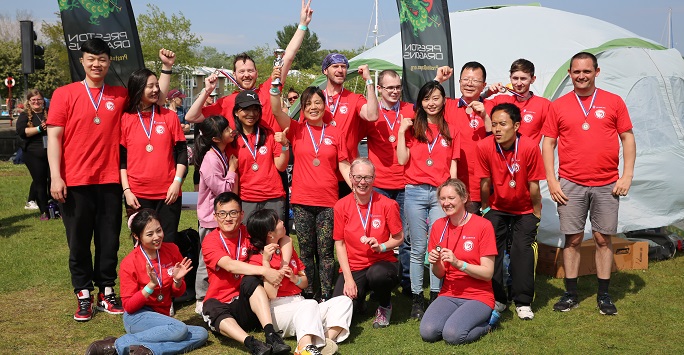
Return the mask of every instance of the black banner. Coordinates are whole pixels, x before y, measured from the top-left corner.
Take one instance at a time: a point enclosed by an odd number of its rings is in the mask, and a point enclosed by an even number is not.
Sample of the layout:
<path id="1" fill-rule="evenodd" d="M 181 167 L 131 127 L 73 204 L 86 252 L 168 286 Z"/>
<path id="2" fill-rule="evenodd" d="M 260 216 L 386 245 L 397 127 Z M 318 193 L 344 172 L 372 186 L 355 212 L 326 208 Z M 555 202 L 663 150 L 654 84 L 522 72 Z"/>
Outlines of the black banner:
<path id="1" fill-rule="evenodd" d="M 447 65 L 453 68 L 452 43 L 448 8 L 446 0 L 423 0 L 419 1 L 405 0 L 396 0 L 399 12 L 402 43 L 403 75 L 402 82 L 404 89 L 402 93 L 402 101 L 415 102 L 419 89 L 425 82 L 433 80 L 438 67 Z M 454 81 L 452 77 L 447 82 L 443 83 L 448 97 L 454 98 Z"/>
<path id="2" fill-rule="evenodd" d="M 144 62 L 134 14 L 129 0 L 112 1 L 92 0 L 71 1 L 65 0 L 58 0 L 64 32 L 66 45 L 69 55 L 71 76 L 73 81 L 79 81 L 85 78 L 83 67 L 79 61 L 82 56 L 80 49 L 82 43 L 91 38 L 101 38 L 110 45 L 112 62 L 106 80 L 107 85 L 126 86 L 129 75 L 134 71 L 144 67 Z"/>

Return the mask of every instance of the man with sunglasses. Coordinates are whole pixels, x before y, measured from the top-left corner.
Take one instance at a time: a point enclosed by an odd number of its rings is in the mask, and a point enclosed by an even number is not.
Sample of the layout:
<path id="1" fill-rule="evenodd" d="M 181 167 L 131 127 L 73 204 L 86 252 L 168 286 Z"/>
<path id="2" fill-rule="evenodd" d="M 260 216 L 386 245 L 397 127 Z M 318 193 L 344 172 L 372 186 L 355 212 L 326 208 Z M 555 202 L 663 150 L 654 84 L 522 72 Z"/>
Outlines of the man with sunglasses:
<path id="1" fill-rule="evenodd" d="M 299 95 L 297 91 L 294 88 L 290 87 L 288 92 L 287 95 L 287 100 L 288 106 L 292 106 L 296 101 L 299 97 Z"/>

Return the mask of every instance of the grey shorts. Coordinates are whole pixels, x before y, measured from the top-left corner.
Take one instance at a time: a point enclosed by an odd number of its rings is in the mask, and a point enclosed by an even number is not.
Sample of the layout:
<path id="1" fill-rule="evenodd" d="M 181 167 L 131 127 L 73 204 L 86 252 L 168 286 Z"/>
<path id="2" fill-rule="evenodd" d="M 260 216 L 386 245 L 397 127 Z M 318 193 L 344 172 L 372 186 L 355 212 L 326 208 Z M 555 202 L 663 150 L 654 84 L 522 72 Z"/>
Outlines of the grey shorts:
<path id="1" fill-rule="evenodd" d="M 611 194 L 616 182 L 602 186 L 586 186 L 580 185 L 565 179 L 561 177 L 560 182 L 562 191 L 569 199 L 565 205 L 558 205 L 557 210 L 559 215 L 561 232 L 565 234 L 575 234 L 583 232 L 588 213 L 589 213 L 592 230 L 607 235 L 613 235 L 617 234 L 618 211 L 619 205 L 619 197 Z"/>

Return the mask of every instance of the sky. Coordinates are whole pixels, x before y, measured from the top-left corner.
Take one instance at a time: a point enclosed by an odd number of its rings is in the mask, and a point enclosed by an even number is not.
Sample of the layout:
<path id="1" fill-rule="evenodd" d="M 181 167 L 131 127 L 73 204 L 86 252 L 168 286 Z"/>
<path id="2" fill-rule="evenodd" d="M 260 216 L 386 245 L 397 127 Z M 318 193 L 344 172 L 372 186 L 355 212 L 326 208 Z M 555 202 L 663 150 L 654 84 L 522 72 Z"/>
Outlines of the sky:
<path id="1" fill-rule="evenodd" d="M 168 14 L 181 12 L 192 24 L 192 31 L 203 39 L 203 45 L 214 47 L 228 54 L 233 54 L 251 49 L 257 45 L 275 47 L 275 33 L 285 25 L 298 22 L 301 4 L 300 0 L 142 0 L 131 0 L 135 15 L 148 12 L 147 3 L 154 4 Z M 542 6 L 594 17 L 622 27 L 638 35 L 666 45 L 668 8 L 672 8 L 673 22 L 674 47 L 684 54 L 684 3 L 679 0 L 551 0 L 540 2 Z M 313 18 L 309 28 L 318 35 L 323 49 L 354 49 L 373 46 L 374 39 L 371 32 L 374 21 L 374 0 L 312 0 Z M 35 22 L 55 22 L 58 9 L 58 0 L 4 0 L 0 12 L 11 17 L 19 10 L 30 12 Z M 378 22 L 380 42 L 399 32 L 398 14 L 395 0 L 379 0 L 379 11 Z M 531 1 L 506 0 L 498 2 L 463 0 L 448 0 L 449 12 L 499 4 L 527 4 Z M 511 19 L 510 26 L 514 28 L 516 22 L 525 19 Z"/>

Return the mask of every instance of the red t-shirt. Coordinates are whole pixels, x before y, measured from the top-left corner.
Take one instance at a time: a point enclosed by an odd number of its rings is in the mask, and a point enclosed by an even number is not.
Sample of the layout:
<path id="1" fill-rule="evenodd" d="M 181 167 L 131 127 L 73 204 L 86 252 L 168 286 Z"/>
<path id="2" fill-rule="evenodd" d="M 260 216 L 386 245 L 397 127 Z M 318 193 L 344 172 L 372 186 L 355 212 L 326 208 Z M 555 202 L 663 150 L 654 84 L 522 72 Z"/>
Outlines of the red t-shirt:
<path id="1" fill-rule="evenodd" d="M 212 298 L 216 299 L 224 303 L 228 303 L 232 301 L 234 297 L 238 296 L 242 275 L 237 274 L 233 274 L 219 267 L 218 263 L 221 258 L 227 256 L 235 260 L 236 250 L 240 254 L 237 260 L 246 262 L 247 258 L 247 251 L 251 246 L 249 236 L 245 226 L 241 224 L 239 227 L 239 236 L 232 238 L 226 238 L 222 236 L 218 228 L 206 235 L 202 243 L 202 251 L 208 272 L 209 286 L 204 300 Z M 225 241 L 225 247 L 221 240 Z"/>
<path id="2" fill-rule="evenodd" d="M 136 247 L 123 259 L 120 265 L 120 293 L 122 304 L 126 312 L 130 314 L 135 312 L 147 305 L 156 312 L 169 316 L 170 312 L 172 297 L 178 297 L 184 294 L 186 287 L 185 281 L 182 280 L 180 288 L 177 289 L 173 288 L 173 280 L 172 275 L 175 264 L 182 261 L 183 257 L 180 253 L 178 247 L 172 243 L 162 243 L 159 253 L 159 258 L 150 261 L 155 271 L 159 274 L 159 263 L 161 259 L 161 273 L 162 287 L 156 287 L 153 293 L 149 297 L 145 298 L 141 291 L 150 281 L 149 277 L 146 270 L 147 260 L 140 248 Z M 162 293 L 163 299 L 159 302 L 158 297 Z"/>
<path id="3" fill-rule="evenodd" d="M 240 182 L 240 197 L 243 201 L 260 202 L 270 199 L 284 197 L 285 194 L 278 171 L 275 165 L 274 159 L 280 156 L 282 151 L 282 146 L 274 141 L 274 136 L 273 132 L 262 127 L 261 130 L 267 132 L 265 144 L 255 149 L 254 146 L 257 138 L 256 133 L 246 135 L 249 143 L 249 148 L 245 143 L 245 141 L 242 136 L 238 135 L 232 144 L 227 145 L 226 150 L 226 156 L 235 155 L 238 159 L 238 174 Z M 257 171 L 253 170 L 253 163 L 258 165 Z M 255 157 L 251 154 L 250 149 L 255 153 Z"/>
<path id="4" fill-rule="evenodd" d="M 475 175 L 480 179 L 490 177 L 492 190 L 489 200 L 492 209 L 518 215 L 532 213 L 533 209 L 528 182 L 545 180 L 545 173 L 540 151 L 538 145 L 530 138 L 519 134 L 517 158 L 515 152 L 515 142 L 509 150 L 498 150 L 494 135 L 491 135 L 478 143 L 478 152 L 479 162 Z M 507 166 L 518 170 L 512 176 Z M 515 181 L 515 187 L 511 188 L 509 184 L 511 180 Z"/>
<path id="5" fill-rule="evenodd" d="M 262 106 L 262 114 L 261 121 L 262 125 L 268 127 L 274 132 L 280 132 L 281 130 L 271 108 L 269 91 L 271 86 L 271 78 L 269 77 L 260 85 L 253 89 L 259 97 L 259 100 Z M 235 130 L 235 125 L 233 113 L 233 109 L 235 104 L 235 98 L 239 92 L 235 92 L 231 94 L 220 98 L 213 104 L 202 108 L 202 115 L 205 117 L 216 115 L 222 115 L 227 119 L 231 128 Z"/>
<path id="6" fill-rule="evenodd" d="M 176 172 L 176 162 L 174 156 L 174 148 L 177 142 L 186 142 L 177 114 L 165 108 L 161 108 L 160 112 L 155 112 L 154 121 L 149 141 L 144 131 L 150 129 L 151 112 L 142 112 L 144 129 L 140 122 L 139 114 L 124 113 L 121 120 L 121 139 L 120 143 L 127 151 L 127 173 L 129 186 L 134 195 L 146 199 L 165 199 L 169 186 L 173 183 Z M 152 145 L 153 149 L 150 153 L 146 149 L 148 143 Z"/>
<path id="7" fill-rule="evenodd" d="M 601 89 L 597 89 L 594 105 L 590 107 L 592 96 L 581 98 L 585 108 L 589 108 L 589 113 L 586 120 L 590 127 L 587 131 L 582 128 L 585 118 L 584 114 L 573 91 L 555 100 L 551 105 L 549 113 L 542 130 L 544 136 L 558 139 L 559 176 L 578 184 L 586 186 L 603 186 L 616 181 L 619 177 L 618 169 L 620 144 L 618 135 L 632 129 L 632 123 L 625 103 L 619 96 Z"/>
<path id="8" fill-rule="evenodd" d="M 515 95 L 511 95 L 503 94 L 495 96 L 491 99 L 486 101 L 491 101 L 492 107 L 488 110 L 491 116 L 491 109 L 495 106 L 502 103 L 512 103 L 520 109 L 521 113 L 521 124 L 518 132 L 523 135 L 531 138 L 538 146 L 541 140 L 541 131 L 545 120 L 548 113 L 551 102 L 546 98 L 534 95 L 530 91 L 531 97 L 524 101 L 518 101 Z"/>
<path id="9" fill-rule="evenodd" d="M 460 145 L 461 140 L 458 130 L 454 124 L 448 124 L 449 131 L 452 138 L 451 145 L 440 135 L 433 147 L 432 152 L 428 153 L 428 143 L 419 142 L 412 133 L 413 129 L 407 130 L 405 138 L 407 147 L 410 150 L 409 159 L 405 167 L 405 178 L 406 184 L 418 185 L 421 184 L 428 184 L 435 187 L 440 185 L 450 177 L 451 160 L 461 160 Z M 428 123 L 431 134 L 427 134 L 427 138 L 431 146 L 434 141 L 435 135 L 439 134 L 439 129 L 437 125 Z M 428 166 L 427 159 L 431 159 L 432 165 Z"/>
<path id="10" fill-rule="evenodd" d="M 292 121 L 287 136 L 291 143 L 295 160 L 295 165 L 293 171 L 291 203 L 313 206 L 328 207 L 333 207 L 338 199 L 338 180 L 336 174 L 338 170 L 338 163 L 347 159 L 347 154 L 341 134 L 337 127 L 325 124 L 325 131 L 322 141 L 323 126 L 310 126 L 303 123 Z M 317 156 L 307 126 L 311 130 L 315 143 L 320 144 Z M 320 166 L 314 166 L 312 161 L 317 158 L 320 163 Z"/>
<path id="11" fill-rule="evenodd" d="M 302 289 L 297 286 L 286 277 L 285 276 L 282 280 L 277 292 L 277 297 L 283 297 L 297 295 L 301 294 Z M 292 270 L 293 274 L 297 274 L 305 269 L 304 265 L 298 256 L 295 250 L 293 250 L 292 258 L 289 265 Z M 280 269 L 281 261 L 282 259 L 280 254 L 274 254 L 270 262 L 270 267 L 276 270 Z M 249 262 L 251 264 L 260 266 L 263 265 L 262 260 L 262 254 L 255 254 L 250 257 Z"/>
<path id="12" fill-rule="evenodd" d="M 48 125 L 64 127 L 62 146 L 61 169 L 60 173 L 67 186 L 120 183 L 119 154 L 119 146 L 121 126 L 121 117 L 127 101 L 127 91 L 124 87 L 106 85 L 97 113 L 84 86 L 83 82 L 75 82 L 56 89 L 53 95 L 47 121 Z M 91 87 L 90 91 L 96 105 L 102 89 Z M 100 123 L 96 124 L 93 119 L 98 116 Z"/>
<path id="13" fill-rule="evenodd" d="M 398 133 L 402 117 L 414 117 L 413 104 L 404 102 L 400 102 L 399 112 L 382 108 L 379 111 L 379 117 L 377 121 L 373 122 L 362 120 L 361 125 L 361 136 L 367 136 L 368 156 L 375 166 L 375 175 L 374 186 L 384 189 L 404 189 L 405 185 L 404 174 L 404 167 L 398 164 L 396 152 Z M 389 139 L 392 135 L 394 138 L 394 143 Z M 392 123 L 393 128 L 389 127 Z"/>
<path id="14" fill-rule="evenodd" d="M 448 217 L 438 219 L 432 226 L 428 246 L 428 251 L 434 250 L 437 245 L 452 250 L 456 258 L 472 265 L 480 265 L 481 257 L 497 255 L 496 239 L 492 225 L 489 221 L 476 215 L 471 215 L 470 220 L 463 226 L 455 226 L 450 222 L 442 240 L 440 241 L 445 226 L 448 222 Z M 446 296 L 480 301 L 493 308 L 495 303 L 492 285 L 491 281 L 479 280 L 472 277 L 454 267 L 449 263 L 445 263 L 445 274 L 439 296 Z"/>
<path id="15" fill-rule="evenodd" d="M 363 105 L 367 103 L 366 98 L 362 95 L 354 93 L 348 90 L 344 90 L 333 98 L 327 100 L 326 111 L 331 113 L 331 115 L 324 115 L 323 119 L 325 123 L 335 122 L 335 126 L 342 134 L 346 138 L 345 143 L 347 151 L 347 155 L 350 161 L 358 157 L 358 145 L 362 137 L 360 134 L 360 121 L 363 120 L 360 115 Z M 331 106 L 333 106 L 337 104 L 334 115 L 332 113 Z M 324 95 L 328 95 L 324 89 Z"/>
<path id="16" fill-rule="evenodd" d="M 445 109 L 445 118 L 449 124 L 455 126 L 460 132 L 460 156 L 458 160 L 457 171 L 457 176 L 459 180 L 463 181 L 467 188 L 472 201 L 480 202 L 480 185 L 479 180 L 475 176 L 475 167 L 478 163 L 477 158 L 477 142 L 485 138 L 487 134 L 485 127 L 484 120 L 474 112 L 469 115 L 465 112 L 466 106 L 459 107 L 459 99 L 447 99 Z M 485 101 L 486 110 L 489 111 L 489 103 Z"/>
<path id="17" fill-rule="evenodd" d="M 361 243 L 361 236 L 374 237 L 381 244 L 387 242 L 393 235 L 402 232 L 402 223 L 398 203 L 377 192 L 373 192 L 371 210 L 365 230 L 364 230 L 353 194 L 347 195 L 336 203 L 334 209 L 334 223 L 333 240 L 344 240 L 351 271 L 363 270 L 375 263 L 383 260 L 391 262 L 397 262 L 392 249 L 388 249 L 381 253 L 377 253 L 371 249 L 369 245 Z M 359 205 L 361 216 L 366 219 L 369 205 Z"/>

